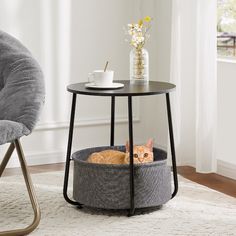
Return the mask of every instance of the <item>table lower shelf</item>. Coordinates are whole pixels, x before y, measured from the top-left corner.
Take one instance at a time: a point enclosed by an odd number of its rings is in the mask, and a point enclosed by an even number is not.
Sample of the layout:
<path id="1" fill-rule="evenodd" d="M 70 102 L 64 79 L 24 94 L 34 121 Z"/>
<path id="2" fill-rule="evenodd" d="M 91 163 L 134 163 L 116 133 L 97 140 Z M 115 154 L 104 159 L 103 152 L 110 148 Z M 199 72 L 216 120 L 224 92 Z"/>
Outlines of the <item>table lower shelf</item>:
<path id="1" fill-rule="evenodd" d="M 106 146 L 104 147 L 97 147 L 85 149 L 75 152 L 72 156 L 74 161 L 73 196 L 76 201 L 87 206 L 92 207 L 106 209 L 130 209 L 130 174 L 129 165 L 110 165 L 90 163 L 86 161 L 88 157 L 91 153 L 101 151 L 107 149 L 113 149 L 121 151 L 125 151 L 125 146 L 116 146 L 114 147 Z M 154 162 L 150 163 L 134 164 L 134 182 L 135 192 L 134 196 L 135 208 L 157 207 L 165 203 L 171 199 L 171 168 L 167 164 L 167 155 L 165 151 L 157 148 L 153 148 L 154 156 Z"/>

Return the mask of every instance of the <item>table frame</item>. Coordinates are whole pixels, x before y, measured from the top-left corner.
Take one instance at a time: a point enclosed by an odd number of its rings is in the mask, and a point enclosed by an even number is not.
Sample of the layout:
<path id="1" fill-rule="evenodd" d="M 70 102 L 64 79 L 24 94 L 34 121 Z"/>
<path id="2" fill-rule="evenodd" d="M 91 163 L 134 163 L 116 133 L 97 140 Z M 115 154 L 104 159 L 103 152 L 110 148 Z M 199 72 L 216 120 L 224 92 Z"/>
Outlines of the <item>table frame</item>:
<path id="1" fill-rule="evenodd" d="M 68 140 L 66 160 L 64 180 L 63 194 L 66 201 L 71 204 L 75 205 L 79 208 L 82 208 L 83 204 L 72 200 L 68 196 L 68 192 L 67 194 L 69 177 L 70 163 L 72 160 L 71 156 L 71 152 L 73 137 L 74 123 L 75 113 L 76 107 L 77 93 L 73 93 L 70 120 Z M 133 128 L 132 105 L 132 95 L 127 95 L 128 99 L 128 120 L 129 134 L 130 156 L 130 162 L 129 166 L 130 170 L 130 207 L 128 216 L 133 216 L 135 213 L 135 202 L 134 195 L 135 197 L 134 177 L 134 173 L 133 150 Z M 172 194 L 171 198 L 174 198 L 178 191 L 178 182 L 177 171 L 176 160 L 175 149 L 173 129 L 172 121 L 171 108 L 169 93 L 165 93 L 166 97 L 166 102 L 168 121 L 169 133 L 171 152 L 172 162 L 172 166 L 174 185 L 174 190 Z M 115 124 L 115 99 L 116 95 L 110 95 L 111 99 L 111 111 L 110 134 L 110 146 L 114 146 Z"/>

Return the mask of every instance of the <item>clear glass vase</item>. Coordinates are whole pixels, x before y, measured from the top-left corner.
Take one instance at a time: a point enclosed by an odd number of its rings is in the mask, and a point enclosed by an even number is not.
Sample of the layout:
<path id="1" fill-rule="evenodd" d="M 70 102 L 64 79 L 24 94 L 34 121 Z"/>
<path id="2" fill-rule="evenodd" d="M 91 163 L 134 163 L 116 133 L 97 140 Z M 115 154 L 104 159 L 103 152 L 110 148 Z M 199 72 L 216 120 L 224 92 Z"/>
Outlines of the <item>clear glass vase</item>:
<path id="1" fill-rule="evenodd" d="M 134 49 L 131 50 L 130 55 L 130 82 L 133 83 L 148 83 L 149 79 L 149 55 L 147 50 L 143 48 L 139 49 L 134 48 Z"/>

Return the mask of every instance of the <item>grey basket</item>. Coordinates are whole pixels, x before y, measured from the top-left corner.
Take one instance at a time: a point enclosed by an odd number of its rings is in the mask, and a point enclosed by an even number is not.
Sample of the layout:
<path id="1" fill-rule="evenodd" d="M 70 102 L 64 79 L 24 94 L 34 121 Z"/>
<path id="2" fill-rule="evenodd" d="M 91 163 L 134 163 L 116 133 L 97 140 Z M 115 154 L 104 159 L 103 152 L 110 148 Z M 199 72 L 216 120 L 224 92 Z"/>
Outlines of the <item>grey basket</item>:
<path id="1" fill-rule="evenodd" d="M 98 147 L 85 149 L 75 152 L 72 156 L 74 163 L 74 171 L 73 194 L 74 199 L 82 204 L 91 207 L 107 209 L 130 209 L 130 196 L 129 165 L 111 165 L 88 163 L 86 160 L 91 153 L 101 151 L 107 149 L 113 149 L 121 151 L 125 150 L 125 146 L 117 146 L 113 147 L 108 146 L 104 147 Z M 165 203 L 171 199 L 171 170 L 169 166 L 167 166 L 167 156 L 166 152 L 158 148 L 154 148 L 154 163 L 134 164 L 135 204 L 135 208 L 142 208 L 159 206 Z"/>

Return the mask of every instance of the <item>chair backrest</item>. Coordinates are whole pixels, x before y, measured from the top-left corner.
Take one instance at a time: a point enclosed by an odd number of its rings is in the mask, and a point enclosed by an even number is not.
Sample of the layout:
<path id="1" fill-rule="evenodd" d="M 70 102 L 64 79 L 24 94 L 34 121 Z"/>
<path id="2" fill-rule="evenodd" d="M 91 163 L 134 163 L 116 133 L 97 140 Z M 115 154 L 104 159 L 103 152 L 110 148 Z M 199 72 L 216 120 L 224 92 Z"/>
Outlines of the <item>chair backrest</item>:
<path id="1" fill-rule="evenodd" d="M 32 56 L 30 52 L 15 38 L 4 32 L 0 31 L 0 120 L 10 120 L 24 124 L 31 132 L 38 119 L 40 111 L 44 102 L 45 96 L 45 89 L 43 77 L 43 74 L 38 63 Z"/>

